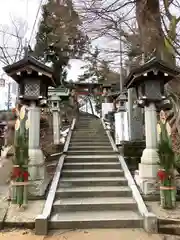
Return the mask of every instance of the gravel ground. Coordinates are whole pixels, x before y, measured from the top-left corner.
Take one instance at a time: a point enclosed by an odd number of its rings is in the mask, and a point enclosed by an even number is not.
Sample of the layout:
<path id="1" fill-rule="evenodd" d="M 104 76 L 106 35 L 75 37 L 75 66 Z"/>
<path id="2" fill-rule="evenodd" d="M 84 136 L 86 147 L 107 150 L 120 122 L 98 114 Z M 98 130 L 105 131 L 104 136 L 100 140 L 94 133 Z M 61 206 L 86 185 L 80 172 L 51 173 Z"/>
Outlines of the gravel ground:
<path id="1" fill-rule="evenodd" d="M 88 230 L 84 230 L 68 231 L 69 230 L 61 231 L 54 231 L 49 234 L 49 236 L 36 236 L 32 231 L 26 230 L 19 231 L 17 230 L 5 231 L 1 231 L 0 236 L 0 240 L 5 240 L 9 238 L 12 240 L 45 240 L 43 239 L 50 240 L 108 240 L 110 239 L 117 240 L 123 239 L 130 240 L 175 240 L 180 239 L 175 237 L 170 236 L 154 235 L 146 233 L 141 229 L 102 229 L 90 230 L 86 229 Z"/>

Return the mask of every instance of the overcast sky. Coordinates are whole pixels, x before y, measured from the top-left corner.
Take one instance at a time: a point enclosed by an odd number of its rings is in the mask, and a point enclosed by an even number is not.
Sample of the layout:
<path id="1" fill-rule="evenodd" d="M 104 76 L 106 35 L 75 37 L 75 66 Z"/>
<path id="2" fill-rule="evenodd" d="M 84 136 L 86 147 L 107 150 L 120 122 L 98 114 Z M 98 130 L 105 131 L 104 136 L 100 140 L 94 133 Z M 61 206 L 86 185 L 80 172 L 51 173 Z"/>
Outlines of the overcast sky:
<path id="1" fill-rule="evenodd" d="M 0 1 L 0 23 L 3 24 L 10 24 L 11 22 L 11 16 L 14 17 L 21 18 L 25 20 L 27 20 L 29 29 L 32 29 L 32 27 L 34 23 L 37 12 L 39 2 L 41 1 L 39 0 L 6 0 L 4 1 Z"/>

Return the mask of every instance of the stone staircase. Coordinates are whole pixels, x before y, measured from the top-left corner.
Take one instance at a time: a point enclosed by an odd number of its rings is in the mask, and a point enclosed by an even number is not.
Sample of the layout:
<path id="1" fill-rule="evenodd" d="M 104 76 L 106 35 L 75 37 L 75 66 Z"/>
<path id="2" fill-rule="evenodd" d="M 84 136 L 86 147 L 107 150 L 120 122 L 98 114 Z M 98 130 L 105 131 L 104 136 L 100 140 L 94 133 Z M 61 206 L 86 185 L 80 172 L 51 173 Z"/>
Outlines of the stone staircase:
<path id="1" fill-rule="evenodd" d="M 65 229 L 88 228 L 138 228 L 143 227 L 143 219 L 139 213 L 136 202 L 133 198 L 131 190 L 128 186 L 127 180 L 121 167 L 117 154 L 112 148 L 107 135 L 99 119 L 90 115 L 81 115 L 75 126 L 64 162 L 61 174 L 52 208 L 52 212 L 48 224 L 50 229 Z"/>

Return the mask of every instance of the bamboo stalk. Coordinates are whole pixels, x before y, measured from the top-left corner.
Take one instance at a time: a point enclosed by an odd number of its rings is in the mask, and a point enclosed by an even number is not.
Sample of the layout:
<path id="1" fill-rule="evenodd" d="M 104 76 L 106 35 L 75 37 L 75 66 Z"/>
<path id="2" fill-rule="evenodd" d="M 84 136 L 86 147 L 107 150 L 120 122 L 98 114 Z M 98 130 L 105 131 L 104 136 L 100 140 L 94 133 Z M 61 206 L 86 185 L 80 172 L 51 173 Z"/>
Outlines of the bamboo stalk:
<path id="1" fill-rule="evenodd" d="M 28 197 L 27 199 L 28 195 L 28 188 L 27 190 L 28 186 L 26 185 L 24 185 L 24 187 L 23 191 L 24 189 L 23 194 L 23 206 L 27 206 L 28 202 Z"/>
<path id="2" fill-rule="evenodd" d="M 11 194 L 10 194 L 11 196 L 11 200 L 12 204 L 16 204 L 16 199 L 17 201 L 16 197 L 16 193 L 17 195 L 16 190 L 16 186 L 15 186 L 11 184 Z"/>

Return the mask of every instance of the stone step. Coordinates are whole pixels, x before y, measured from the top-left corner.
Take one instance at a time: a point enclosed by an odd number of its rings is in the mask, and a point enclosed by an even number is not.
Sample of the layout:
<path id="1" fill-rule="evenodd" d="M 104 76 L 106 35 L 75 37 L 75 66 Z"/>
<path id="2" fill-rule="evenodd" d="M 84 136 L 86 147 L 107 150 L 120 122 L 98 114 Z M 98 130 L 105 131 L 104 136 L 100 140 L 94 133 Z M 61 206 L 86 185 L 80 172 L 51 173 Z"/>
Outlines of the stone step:
<path id="1" fill-rule="evenodd" d="M 107 135 L 105 131 L 94 131 L 94 129 L 90 129 L 90 127 L 85 128 L 87 129 L 84 128 L 80 130 L 77 130 L 75 133 L 75 131 L 72 133 L 77 134 L 83 134 L 84 132 L 88 134 L 89 133 L 95 134 L 95 133 Z"/>
<path id="2" fill-rule="evenodd" d="M 104 128 L 101 126 L 96 126 L 94 127 L 93 125 L 89 124 L 85 125 L 81 124 L 80 126 L 75 126 L 74 131 L 95 131 L 93 130 L 98 131 L 102 131 L 103 132 L 104 131 L 105 132 Z"/>
<path id="3" fill-rule="evenodd" d="M 91 116 L 90 117 L 88 116 L 83 116 L 82 118 L 82 116 L 78 119 L 77 123 L 78 123 L 85 120 L 95 121 L 96 123 L 96 121 L 101 123 L 100 120 L 100 118 L 95 118 Z"/>
<path id="4" fill-rule="evenodd" d="M 106 186 L 126 186 L 126 187 L 123 188 L 123 191 L 125 191 L 126 196 L 132 196 L 132 194 L 129 187 L 127 187 L 127 185 L 128 184 L 126 178 L 124 177 L 95 177 L 89 178 L 91 177 L 78 178 L 71 178 L 67 177 L 69 178 L 61 178 L 59 183 L 59 187 L 88 187 L 99 186 L 101 187 Z M 122 191 L 122 187 L 121 190 Z"/>
<path id="5" fill-rule="evenodd" d="M 82 115 L 80 116 L 79 117 L 78 122 L 81 120 L 88 119 L 97 121 L 98 120 L 99 120 L 98 116 L 97 118 L 93 115 Z"/>
<path id="6" fill-rule="evenodd" d="M 104 137 L 108 139 L 107 135 L 105 134 L 91 133 L 87 133 L 83 132 L 85 133 L 77 133 L 72 135 L 73 139 L 74 137 L 77 138 L 85 138 L 83 137 L 87 138 L 89 137 L 100 138 L 104 138 Z"/>
<path id="7" fill-rule="evenodd" d="M 80 122 L 79 123 L 75 125 L 76 129 L 81 129 L 86 127 L 95 128 L 99 128 L 103 129 L 103 126 L 100 124 L 95 123 L 95 124 L 91 121 L 84 122 L 82 121 Z"/>
<path id="8" fill-rule="evenodd" d="M 58 200 L 57 198 L 53 204 L 53 212 L 62 212 L 66 211 L 67 212 L 72 211 L 70 212 L 77 211 L 94 211 L 113 210 L 137 210 L 137 206 L 135 200 L 131 197 L 95 197 L 90 197 L 88 198 L 65 198 Z"/>
<path id="9" fill-rule="evenodd" d="M 96 129 L 92 129 L 89 127 L 86 128 L 88 129 L 76 129 L 72 132 L 75 134 L 79 134 L 78 133 L 80 134 L 85 132 L 86 133 L 93 133 L 106 134 L 105 130 L 103 129 L 104 130 Z"/>
<path id="10" fill-rule="evenodd" d="M 87 151 L 92 150 L 98 150 L 96 151 L 101 150 L 105 150 L 110 149 L 108 150 L 113 150 L 109 142 L 109 146 L 98 146 L 94 145 L 90 144 L 92 145 L 82 146 L 75 146 L 73 145 L 69 146 L 68 150 L 89 150 Z"/>
<path id="11" fill-rule="evenodd" d="M 93 144 L 90 142 L 78 142 L 80 141 L 76 142 L 70 143 L 69 147 L 70 145 L 70 147 L 75 146 L 80 146 L 78 147 L 83 146 L 90 146 Z M 103 144 L 103 142 L 99 142 L 95 143 L 94 142 L 92 143 L 96 146 L 111 146 L 109 142 L 108 140 L 108 142 L 104 142 Z"/>
<path id="12" fill-rule="evenodd" d="M 75 124 L 77 125 L 74 125 L 78 128 L 82 128 L 84 126 L 89 126 L 93 127 L 95 124 L 96 128 L 97 126 L 103 128 L 103 127 L 101 123 L 97 123 L 99 124 L 93 122 L 90 120 L 91 121 L 88 120 L 86 121 L 81 121 Z"/>
<path id="13" fill-rule="evenodd" d="M 115 162 L 111 163 L 107 162 L 84 162 L 86 163 L 80 162 L 76 162 L 72 163 L 71 161 L 70 164 L 66 158 L 63 166 L 63 169 L 121 169 L 121 166 L 119 162 Z"/>
<path id="14" fill-rule="evenodd" d="M 93 197 L 131 197 L 132 195 L 132 194 L 129 187 L 127 186 L 95 186 L 97 185 L 91 186 L 85 186 L 67 187 L 67 185 L 63 187 L 62 186 L 62 182 L 56 192 L 56 198 L 74 198 L 88 197 L 86 198 Z"/>
<path id="15" fill-rule="evenodd" d="M 93 211 L 89 212 L 85 211 L 69 212 L 63 212 L 60 214 L 56 213 L 51 216 L 50 219 L 49 224 L 50 229 L 77 229 L 98 228 L 139 228 L 143 227 L 143 221 L 142 217 L 140 217 L 138 213 L 134 211 L 125 211 L 119 210 L 121 211 Z"/>
<path id="16" fill-rule="evenodd" d="M 93 123 L 91 119 L 86 119 L 84 120 L 84 119 L 80 120 L 76 123 L 76 125 L 78 127 L 78 126 L 82 126 L 82 125 L 91 125 L 92 126 Z M 100 122 L 98 123 L 98 125 L 100 125 L 102 126 Z M 97 123 L 96 123 L 97 124 Z"/>
<path id="17" fill-rule="evenodd" d="M 84 135 L 72 135 L 72 139 L 76 139 L 81 140 L 82 138 L 82 142 L 83 141 L 87 139 L 87 140 L 91 139 L 89 140 L 93 139 L 94 141 L 94 139 L 99 140 L 107 139 L 105 140 L 109 141 L 108 137 L 106 136 L 108 135 L 104 135 L 90 134 L 85 134 L 84 132 Z"/>
<path id="18" fill-rule="evenodd" d="M 94 133 L 106 133 L 104 129 L 103 128 L 99 129 L 101 128 L 91 128 L 87 126 L 87 129 L 81 128 L 83 129 L 79 128 L 76 129 L 72 132 L 75 133 L 81 133 L 85 132 Z"/>
<path id="19" fill-rule="evenodd" d="M 80 155 L 78 156 L 85 155 L 90 155 L 88 156 L 95 155 L 101 155 L 99 154 L 104 155 L 106 156 L 107 155 L 111 155 L 116 154 L 116 152 L 109 150 L 68 150 L 68 153 L 66 154 L 71 155 Z"/>
<path id="20" fill-rule="evenodd" d="M 103 162 L 101 163 L 109 163 L 114 162 L 119 163 L 119 160 L 115 155 L 111 156 L 106 156 L 100 155 L 102 156 L 95 155 L 97 156 L 91 156 L 89 157 L 88 155 L 82 156 L 73 156 L 69 155 L 71 156 L 66 156 L 65 161 L 65 162 L 72 163 L 83 163 L 88 162 L 99 163 Z"/>
<path id="21" fill-rule="evenodd" d="M 89 136 L 83 135 L 85 136 L 72 136 L 71 140 L 75 141 L 74 140 L 81 142 L 85 142 L 83 141 L 87 142 L 91 142 L 94 143 L 95 146 L 95 142 L 110 142 L 108 138 L 106 137 L 108 136 L 101 137 L 103 136 L 99 136 L 91 135 L 92 136 L 88 135 Z"/>
<path id="22" fill-rule="evenodd" d="M 93 126 L 87 125 L 87 129 L 84 129 L 85 125 L 83 128 L 81 126 L 75 129 L 74 132 L 79 132 L 83 131 L 90 132 L 103 132 L 104 134 L 105 131 L 103 127 L 99 126 L 97 127 L 96 125 L 95 127 Z"/>
<path id="23" fill-rule="evenodd" d="M 89 144 L 91 143 L 94 144 L 102 143 L 102 142 L 107 144 L 108 142 L 110 145 L 109 139 L 103 138 L 98 139 L 96 138 L 90 137 L 92 138 L 88 137 L 90 138 L 77 138 L 73 137 L 75 138 L 72 137 L 70 141 L 70 144 L 82 142 Z"/>
<path id="24" fill-rule="evenodd" d="M 113 177 L 120 176 L 124 176 L 124 174 L 123 170 L 119 169 L 88 169 L 68 170 L 63 169 L 61 175 L 63 177 L 80 177 L 84 178 L 84 176 L 89 177 L 94 177 L 92 176 L 101 177 L 108 177 L 115 176 Z"/>
<path id="25" fill-rule="evenodd" d="M 92 140 L 103 140 L 101 141 L 105 140 L 109 141 L 108 137 L 107 136 L 107 135 L 102 136 L 98 135 L 94 135 L 96 134 L 92 135 L 83 133 L 85 134 L 80 136 L 81 135 L 72 135 L 71 139 L 75 139 L 80 140 L 82 139 L 82 141 L 86 140 L 90 140 L 88 139 Z M 92 138 L 93 136 L 93 139 Z"/>

